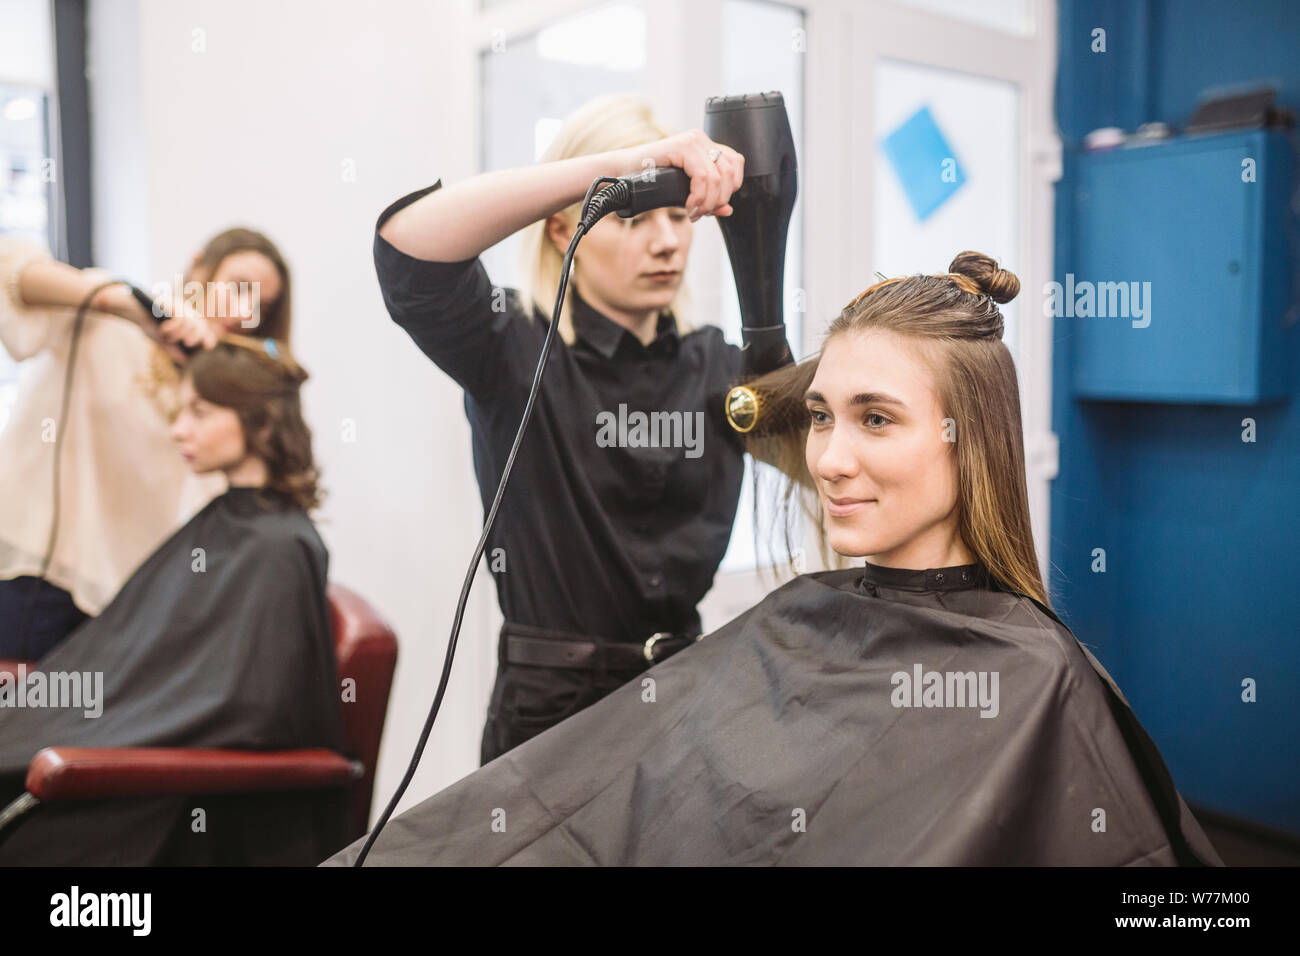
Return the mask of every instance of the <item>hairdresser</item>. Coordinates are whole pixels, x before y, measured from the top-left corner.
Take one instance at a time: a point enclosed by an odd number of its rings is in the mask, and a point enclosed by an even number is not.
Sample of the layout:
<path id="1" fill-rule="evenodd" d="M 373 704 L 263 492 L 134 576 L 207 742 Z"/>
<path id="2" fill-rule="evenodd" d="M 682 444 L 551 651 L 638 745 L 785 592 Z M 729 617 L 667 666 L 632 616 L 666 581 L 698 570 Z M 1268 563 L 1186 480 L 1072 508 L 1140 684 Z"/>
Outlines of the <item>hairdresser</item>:
<path id="1" fill-rule="evenodd" d="M 267 238 L 249 229 L 229 229 L 211 238 L 193 258 L 183 285 L 158 298 L 160 307 L 173 317 L 161 323 L 132 296 L 126 284 L 97 269 L 80 270 L 52 259 L 41 244 L 0 236 L 0 345 L 22 366 L 18 393 L 0 440 L 0 659 L 39 660 L 81 623 L 100 612 L 140 563 L 189 517 L 225 488 L 224 478 L 193 475 L 176 451 L 170 433 L 185 355 L 180 346 L 210 347 L 224 331 L 288 339 L 290 318 L 289 273 L 281 254 Z"/>
<path id="2" fill-rule="evenodd" d="M 729 387 L 769 368 L 753 367 L 749 355 L 784 356 L 768 363 L 790 362 L 783 328 L 764 333 L 777 339 L 745 350 L 726 342 L 717 326 L 690 324 L 681 293 L 696 221 L 706 215 L 729 216 L 728 198 L 742 183 L 744 158 L 696 129 L 671 136 L 640 98 L 620 93 L 590 101 L 566 120 L 538 164 L 482 174 L 443 188 L 441 180 L 393 203 L 379 218 L 373 253 L 388 312 L 428 357 L 463 388 L 477 478 L 486 514 L 516 433 L 554 306 L 564 256 L 592 180 L 636 173 L 651 165 L 682 167 L 692 180 L 687 208 L 657 208 L 628 220 L 609 214 L 579 241 L 546 375 L 485 553 L 505 619 L 498 648 L 498 671 L 480 747 L 483 764 L 569 717 L 695 640 L 701 631 L 696 606 L 708 590 L 729 541 L 743 477 L 743 450 L 722 414 Z M 495 288 L 478 256 L 521 228 L 524 232 L 521 288 Z M 673 428 L 640 427 L 654 422 L 673 422 Z"/>

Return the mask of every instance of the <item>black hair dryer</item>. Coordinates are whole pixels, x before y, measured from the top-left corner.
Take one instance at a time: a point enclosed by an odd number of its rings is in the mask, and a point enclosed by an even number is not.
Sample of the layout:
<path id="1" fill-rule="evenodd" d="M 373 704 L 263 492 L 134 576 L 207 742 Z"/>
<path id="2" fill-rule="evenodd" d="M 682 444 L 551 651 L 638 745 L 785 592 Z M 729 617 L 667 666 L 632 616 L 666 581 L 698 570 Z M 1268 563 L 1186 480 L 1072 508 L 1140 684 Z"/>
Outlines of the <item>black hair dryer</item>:
<path id="1" fill-rule="evenodd" d="M 757 350 L 750 360 L 760 367 L 775 367 L 789 351 L 784 332 L 784 271 L 788 230 L 797 193 L 797 163 L 792 133 L 782 93 L 774 92 L 712 97 L 706 101 L 705 131 L 712 140 L 738 151 L 745 159 L 744 179 L 739 189 L 729 199 L 733 215 L 717 218 L 732 267 L 738 294 L 745 347 Z"/>

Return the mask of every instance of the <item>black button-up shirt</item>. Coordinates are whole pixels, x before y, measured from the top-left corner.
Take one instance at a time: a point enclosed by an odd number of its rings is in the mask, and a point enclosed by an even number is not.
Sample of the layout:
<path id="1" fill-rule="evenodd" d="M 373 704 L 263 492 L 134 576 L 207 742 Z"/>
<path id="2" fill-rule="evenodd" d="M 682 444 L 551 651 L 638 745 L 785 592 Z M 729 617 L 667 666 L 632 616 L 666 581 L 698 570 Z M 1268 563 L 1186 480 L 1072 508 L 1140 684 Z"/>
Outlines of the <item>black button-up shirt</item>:
<path id="1" fill-rule="evenodd" d="M 748 355 L 790 355 L 781 329 L 743 349 L 727 343 L 718 327 L 706 326 L 679 337 L 672 315 L 661 315 L 655 339 L 648 345 L 583 301 L 570 282 L 575 344 L 555 338 L 534 411 L 487 545 L 486 558 L 496 580 L 501 608 L 507 621 L 641 643 L 654 632 L 698 629 L 697 604 L 709 589 L 729 541 L 743 477 L 743 447 L 724 417 L 724 397 L 732 385 L 767 369 L 749 368 Z M 439 367 L 461 386 L 472 433 L 473 460 L 485 512 L 489 507 L 523 411 L 551 314 L 525 306 L 515 288 L 494 289 L 479 258 L 449 263 L 424 261 L 404 254 L 376 233 L 373 258 L 389 314 Z M 376 228 L 398 210 L 441 186 L 440 180 L 395 202 L 381 214 Z"/>

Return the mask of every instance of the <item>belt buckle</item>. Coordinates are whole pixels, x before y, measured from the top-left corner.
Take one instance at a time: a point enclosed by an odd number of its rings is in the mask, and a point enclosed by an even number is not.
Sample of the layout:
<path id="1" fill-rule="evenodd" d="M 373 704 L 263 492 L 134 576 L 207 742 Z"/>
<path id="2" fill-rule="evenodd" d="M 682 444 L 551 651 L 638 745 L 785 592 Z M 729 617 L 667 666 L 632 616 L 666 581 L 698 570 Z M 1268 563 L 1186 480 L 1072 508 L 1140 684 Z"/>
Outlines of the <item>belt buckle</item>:
<path id="1" fill-rule="evenodd" d="M 643 655 L 646 661 L 652 664 L 656 662 L 654 655 L 654 647 L 657 642 L 662 639 L 668 639 L 675 635 L 671 632 L 657 632 L 646 640 L 643 646 Z"/>

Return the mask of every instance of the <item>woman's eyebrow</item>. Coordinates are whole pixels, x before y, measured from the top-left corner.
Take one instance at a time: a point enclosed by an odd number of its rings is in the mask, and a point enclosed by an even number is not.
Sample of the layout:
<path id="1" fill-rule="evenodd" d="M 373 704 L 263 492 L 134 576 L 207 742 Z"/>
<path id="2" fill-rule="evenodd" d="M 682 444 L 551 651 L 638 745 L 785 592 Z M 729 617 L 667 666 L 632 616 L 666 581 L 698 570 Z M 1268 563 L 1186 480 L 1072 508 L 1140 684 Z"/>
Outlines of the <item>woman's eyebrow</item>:
<path id="1" fill-rule="evenodd" d="M 855 394 L 849 401 L 850 406 L 877 404 L 893 405 L 906 409 L 906 403 L 899 399 L 884 393 L 876 392 L 868 392 Z M 804 396 L 804 402 L 818 402 L 825 403 L 826 399 L 821 393 L 810 389 Z"/>

